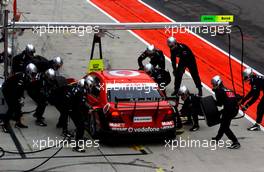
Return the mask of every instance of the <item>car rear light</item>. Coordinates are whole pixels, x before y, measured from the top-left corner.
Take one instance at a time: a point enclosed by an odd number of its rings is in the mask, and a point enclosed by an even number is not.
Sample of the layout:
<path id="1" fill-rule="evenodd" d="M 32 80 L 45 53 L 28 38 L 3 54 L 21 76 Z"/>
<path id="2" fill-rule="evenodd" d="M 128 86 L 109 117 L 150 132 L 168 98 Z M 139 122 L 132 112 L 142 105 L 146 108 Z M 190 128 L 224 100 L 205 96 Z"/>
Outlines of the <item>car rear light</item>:
<path id="1" fill-rule="evenodd" d="M 113 112 L 112 113 L 112 117 L 119 117 L 120 113 L 119 115 L 119 112 L 115 111 Z"/>
<path id="2" fill-rule="evenodd" d="M 172 115 L 173 113 L 173 112 L 170 108 L 167 112 L 167 115 Z"/>

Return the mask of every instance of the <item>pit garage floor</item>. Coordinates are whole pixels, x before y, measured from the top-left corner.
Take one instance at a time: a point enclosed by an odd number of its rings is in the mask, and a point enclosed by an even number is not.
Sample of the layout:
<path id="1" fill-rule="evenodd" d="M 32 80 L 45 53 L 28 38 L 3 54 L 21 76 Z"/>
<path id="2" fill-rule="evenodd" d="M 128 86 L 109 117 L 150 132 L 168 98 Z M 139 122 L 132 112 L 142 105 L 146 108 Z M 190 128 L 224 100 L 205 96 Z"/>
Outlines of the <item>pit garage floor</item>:
<path id="1" fill-rule="evenodd" d="M 175 147 L 171 147 L 172 141 L 166 140 L 158 142 L 151 140 L 137 141 L 131 140 L 121 144 L 106 144 L 100 143 L 99 149 L 92 139 L 92 147 L 86 147 L 86 153 L 81 154 L 74 152 L 69 148 L 64 148 L 51 160 L 35 171 L 75 171 L 110 172 L 115 171 L 124 172 L 150 172 L 154 171 L 161 172 L 165 171 L 208 172 L 236 171 L 243 172 L 264 172 L 263 159 L 264 152 L 263 137 L 263 132 L 249 132 L 245 129 L 251 124 L 247 119 L 241 119 L 232 121 L 232 128 L 239 139 L 242 146 L 239 150 L 231 150 L 224 147 L 205 146 L 201 147 L 191 147 L 186 145 L 176 147 L 176 141 L 174 143 Z M 32 34 L 32 31 L 26 31 L 23 35 L 18 37 L 16 41 L 19 51 L 28 43 L 33 43 L 36 47 L 36 53 L 49 58 L 56 56 L 61 56 L 64 60 L 63 75 L 76 78 L 80 78 L 85 74 L 90 54 L 93 35 L 88 33 L 81 37 L 76 34 L 47 34 L 40 36 L 36 34 Z M 103 22 L 114 22 L 84 0 L 67 1 L 59 0 L 20 0 L 18 6 L 24 13 L 23 21 L 70 21 Z M 116 31 L 111 33 L 118 35 L 121 39 L 113 39 L 106 36 L 103 39 L 103 52 L 104 58 L 109 60 L 113 69 L 137 69 L 137 58 L 146 46 L 143 42 L 127 31 Z M 32 115 L 24 115 L 24 122 L 29 125 L 29 129 L 16 129 L 12 123 L 13 130 L 18 141 L 16 144 L 21 146 L 24 152 L 38 150 L 33 141 L 51 139 L 58 140 L 63 139 L 61 135 L 61 130 L 55 128 L 59 114 L 54 107 L 48 106 L 44 115 L 49 127 L 42 127 L 36 126 Z M 0 171 L 23 171 L 31 168 L 39 164 L 56 152 L 60 148 L 54 148 L 37 154 L 19 155 L 8 154 L 0 159 Z M 177 141 L 184 140 L 197 140 L 201 142 L 210 141 L 211 137 L 215 136 L 219 126 L 210 128 L 206 126 L 205 121 L 200 121 L 200 131 L 192 133 L 188 132 L 189 126 L 184 126 L 185 131 L 177 136 Z M 14 136 L 0 132 L 0 147 L 10 151 L 18 151 L 14 140 Z M 191 79 L 186 74 L 182 82 L 190 88 L 191 92 L 197 92 Z M 24 110 L 27 111 L 35 108 L 34 104 L 28 97 L 26 99 Z M 172 85 L 167 90 L 169 94 L 172 92 Z M 209 90 L 203 89 L 206 95 L 210 94 Z M 169 62 L 167 60 L 167 69 L 171 70 Z M 86 136 L 91 139 L 87 133 Z M 169 142 L 170 146 L 165 144 Z M 222 138 L 226 141 L 226 137 Z"/>

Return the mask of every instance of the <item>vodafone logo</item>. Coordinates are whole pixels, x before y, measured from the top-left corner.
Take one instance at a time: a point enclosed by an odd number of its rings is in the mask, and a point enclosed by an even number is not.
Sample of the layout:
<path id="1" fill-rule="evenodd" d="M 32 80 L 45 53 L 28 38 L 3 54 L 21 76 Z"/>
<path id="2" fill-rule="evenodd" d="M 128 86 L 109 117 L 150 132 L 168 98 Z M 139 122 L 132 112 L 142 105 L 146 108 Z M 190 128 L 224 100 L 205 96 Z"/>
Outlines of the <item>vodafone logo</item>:
<path id="1" fill-rule="evenodd" d="M 125 77 L 133 77 L 138 76 L 141 74 L 139 72 L 130 70 L 112 70 L 114 71 L 109 71 L 109 74 L 114 76 Z"/>

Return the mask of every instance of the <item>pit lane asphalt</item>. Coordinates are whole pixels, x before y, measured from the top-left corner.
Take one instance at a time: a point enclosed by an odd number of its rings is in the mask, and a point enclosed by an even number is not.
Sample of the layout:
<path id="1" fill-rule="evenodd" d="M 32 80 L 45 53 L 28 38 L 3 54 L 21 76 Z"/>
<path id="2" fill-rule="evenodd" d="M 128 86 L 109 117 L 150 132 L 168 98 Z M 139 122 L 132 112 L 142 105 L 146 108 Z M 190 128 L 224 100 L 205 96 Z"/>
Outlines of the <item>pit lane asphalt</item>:
<path id="1" fill-rule="evenodd" d="M 235 20 L 234 24 L 237 24 L 241 26 L 243 30 L 245 38 L 245 63 L 252 67 L 263 74 L 264 72 L 263 63 L 264 65 L 264 20 L 262 16 L 264 15 L 264 10 L 263 12 L 264 1 L 260 0 L 251 1 L 231 0 L 223 0 L 219 1 L 209 0 L 157 0 L 144 0 L 142 1 L 178 22 L 185 21 L 200 21 L 200 15 L 234 15 Z M 231 34 L 232 42 L 232 53 L 236 58 L 240 60 L 241 56 L 241 41 L 240 34 L 235 28 L 233 34 Z M 223 49 L 228 53 L 228 39 L 227 35 L 223 36 L 218 35 L 217 37 L 208 36 L 204 34 L 200 34 L 200 35 L 219 47 Z"/>
<path id="2" fill-rule="evenodd" d="M 214 151 L 209 148 L 179 148 L 172 150 L 168 147 L 165 147 L 165 142 L 160 143 L 144 142 L 138 142 L 133 147 L 133 141 L 120 145 L 100 145 L 100 151 L 96 148 L 87 148 L 86 153 L 82 154 L 72 152 L 70 148 L 65 148 L 53 159 L 39 169 L 37 171 L 91 171 L 95 172 L 104 171 L 108 172 L 116 171 L 125 172 L 136 171 L 140 172 L 165 171 L 186 171 L 209 172 L 236 171 L 245 172 L 252 171 L 259 172 L 264 170 L 262 159 L 264 151 L 262 132 L 247 132 L 246 128 L 250 123 L 245 119 L 233 121 L 232 128 L 238 137 L 242 145 L 241 149 L 232 151 L 226 148 L 220 148 Z M 90 53 L 92 40 L 92 35 L 89 34 L 84 37 L 80 37 L 76 35 L 63 34 L 49 34 L 41 37 L 37 35 L 33 35 L 31 31 L 26 31 L 24 35 L 18 38 L 18 46 L 21 50 L 28 43 L 33 43 L 36 47 L 36 52 L 49 58 L 59 55 L 64 58 L 64 67 L 62 73 L 67 76 L 81 78 L 85 73 Z M 114 22 L 84 0 L 67 1 L 59 0 L 54 1 L 50 0 L 43 1 L 39 0 L 22 0 L 18 5 L 21 11 L 28 12 L 23 19 L 33 21 L 76 21 L 99 22 Z M 106 36 L 103 40 L 103 53 L 104 57 L 110 60 L 112 68 L 137 68 L 136 62 L 138 55 L 146 48 L 144 44 L 127 31 L 118 31 L 113 33 L 120 35 L 120 39 L 112 39 Z M 55 127 L 58 117 L 58 113 L 52 106 L 48 106 L 45 115 L 48 126 L 44 128 L 34 125 L 34 118 L 30 115 L 25 115 L 24 119 L 25 123 L 29 125 L 29 129 L 18 130 L 14 129 L 16 135 L 25 151 L 30 151 L 37 148 L 33 146 L 33 140 L 47 139 L 49 137 L 53 139 L 62 139 L 60 130 Z M 35 155 L 28 155 L 23 159 L 19 156 L 8 154 L 4 159 L 0 159 L 0 171 L 22 171 L 37 165 L 58 149 L 52 149 Z M 185 127 L 186 131 L 182 134 L 178 136 L 178 139 L 208 140 L 216 134 L 218 126 L 211 128 L 206 127 L 204 121 L 201 121 L 201 130 L 195 133 L 191 133 L 187 131 L 189 127 Z M 0 146 L 8 150 L 17 151 L 10 135 L 0 132 Z M 193 82 L 186 74 L 183 81 L 189 87 L 192 92 L 196 92 Z M 25 103 L 24 111 L 34 109 L 35 105 L 28 97 Z M 146 155 L 139 151 L 141 146 L 146 151 Z M 171 94 L 172 88 L 172 84 L 167 91 Z M 167 68 L 171 71 L 170 65 L 167 61 Z M 208 91 L 204 90 L 206 95 L 210 94 Z M 75 129 L 72 125 L 70 129 Z"/>

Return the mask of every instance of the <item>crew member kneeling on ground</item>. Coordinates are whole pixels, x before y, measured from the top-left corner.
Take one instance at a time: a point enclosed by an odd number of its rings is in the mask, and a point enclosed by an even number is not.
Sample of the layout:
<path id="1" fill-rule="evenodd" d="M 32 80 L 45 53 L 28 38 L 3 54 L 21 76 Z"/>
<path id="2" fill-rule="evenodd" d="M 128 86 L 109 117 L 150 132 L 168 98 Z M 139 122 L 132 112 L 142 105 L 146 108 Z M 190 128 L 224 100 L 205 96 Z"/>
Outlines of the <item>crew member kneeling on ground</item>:
<path id="1" fill-rule="evenodd" d="M 150 63 L 148 63 L 144 65 L 144 69 L 147 74 L 153 78 L 153 79 L 158 85 L 161 89 L 165 89 L 166 87 L 171 81 L 170 73 L 164 69 L 158 68 L 154 68 L 152 64 Z"/>
<path id="2" fill-rule="evenodd" d="M 242 106 L 242 110 L 245 111 L 253 104 L 256 102 L 260 95 L 261 91 L 264 93 L 264 77 L 259 75 L 254 74 L 252 70 L 248 68 L 243 71 L 243 80 L 249 82 L 251 86 L 251 90 L 248 93 L 242 100 L 241 102 Z M 247 129 L 250 131 L 259 131 L 260 129 L 260 124 L 261 124 L 264 112 L 264 95 L 263 95 L 257 107 L 257 116 L 256 123 L 252 126 Z M 246 105 L 243 105 L 244 104 Z"/>
<path id="3" fill-rule="evenodd" d="M 224 134 L 233 142 L 231 146 L 228 148 L 232 149 L 236 149 L 240 148 L 240 143 L 239 143 L 237 138 L 231 130 L 230 127 L 232 119 L 238 114 L 239 107 L 238 104 L 237 98 L 234 92 L 228 89 L 224 86 L 220 76 L 216 75 L 218 76 L 213 77 L 211 81 L 212 87 L 213 85 L 213 90 L 215 93 L 217 106 L 223 106 L 223 109 L 221 110 L 222 114 L 222 116 L 219 130 L 217 136 L 211 139 L 218 141 L 222 138 Z"/>
<path id="4" fill-rule="evenodd" d="M 199 96 L 202 96 L 202 86 L 201 81 L 198 70 L 195 57 L 193 53 L 190 48 L 186 45 L 184 44 L 178 43 L 174 37 L 169 37 L 167 41 L 168 47 L 170 48 L 171 56 L 171 60 L 173 69 L 173 73 L 175 77 L 175 89 L 172 95 L 177 95 L 179 89 L 181 85 L 183 75 L 185 72 L 186 68 L 188 69 L 199 92 L 198 93 Z M 178 68 L 177 66 L 177 56 L 180 60 L 179 61 Z"/>
<path id="5" fill-rule="evenodd" d="M 153 66 L 155 68 L 159 67 L 160 68 L 165 70 L 165 57 L 162 51 L 155 48 L 154 45 L 149 45 L 145 51 L 139 56 L 138 61 L 139 70 L 144 70 L 143 59 L 144 61 L 147 57 L 150 58 L 150 62 Z"/>
<path id="6" fill-rule="evenodd" d="M 187 115 L 188 119 L 191 119 L 193 125 L 191 129 L 190 127 L 190 131 L 197 131 L 199 128 L 198 115 L 200 115 L 202 114 L 200 104 L 200 96 L 194 95 L 196 94 L 191 94 L 186 86 L 181 86 L 178 94 L 184 102 L 184 103 L 181 110 L 180 111 L 182 115 Z"/>
<path id="7" fill-rule="evenodd" d="M 15 127 L 22 128 L 28 128 L 28 126 L 24 125 L 21 121 L 22 114 L 21 110 L 23 103 L 24 91 L 26 87 L 30 82 L 34 81 L 37 73 L 37 69 L 35 65 L 31 63 L 27 65 L 26 69 L 26 73 L 19 73 L 21 72 L 15 74 L 9 78 L 3 83 L 3 87 L 2 89 L 4 97 L 8 106 L 8 110 L 6 115 L 6 119 L 4 121 L 3 130 L 4 132 L 8 132 L 7 127 L 9 121 L 12 117 L 16 122 Z"/>

